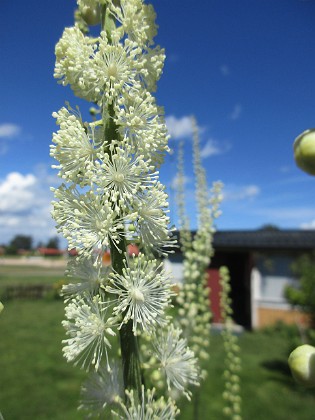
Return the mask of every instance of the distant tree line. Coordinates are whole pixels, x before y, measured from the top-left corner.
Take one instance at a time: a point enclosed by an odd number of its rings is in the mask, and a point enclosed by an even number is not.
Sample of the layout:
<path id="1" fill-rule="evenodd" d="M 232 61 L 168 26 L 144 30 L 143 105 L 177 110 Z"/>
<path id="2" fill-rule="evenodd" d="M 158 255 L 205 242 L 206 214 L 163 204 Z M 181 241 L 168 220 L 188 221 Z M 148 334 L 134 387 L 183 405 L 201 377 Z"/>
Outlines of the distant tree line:
<path id="1" fill-rule="evenodd" d="M 50 238 L 47 242 L 40 242 L 35 246 L 33 246 L 34 242 L 32 236 L 19 234 L 14 237 L 7 245 L 2 245 L 3 253 L 7 255 L 16 255 L 22 252 L 31 252 L 41 247 L 49 248 L 54 249 L 59 249 L 59 237 L 54 237 Z"/>

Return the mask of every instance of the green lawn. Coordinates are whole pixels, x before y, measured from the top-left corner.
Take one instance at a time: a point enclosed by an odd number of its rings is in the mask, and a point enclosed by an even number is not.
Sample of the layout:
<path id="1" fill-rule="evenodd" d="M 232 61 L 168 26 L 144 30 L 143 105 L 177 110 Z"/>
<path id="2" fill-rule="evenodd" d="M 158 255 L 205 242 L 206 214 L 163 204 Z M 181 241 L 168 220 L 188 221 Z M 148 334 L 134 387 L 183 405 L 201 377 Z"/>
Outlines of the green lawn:
<path id="1" fill-rule="evenodd" d="M 6 420 L 43 419 L 61 420 L 84 419 L 83 415 L 76 410 L 81 383 L 86 373 L 66 363 L 61 354 L 61 340 L 65 337 L 61 323 L 63 316 L 63 302 L 58 300 L 20 300 L 4 301 L 5 308 L 0 317 L 0 410 Z M 291 340 L 288 330 L 278 330 L 272 332 L 244 333 L 240 338 L 243 369 L 241 376 L 242 383 L 243 419 L 310 420 L 315 417 L 315 391 L 307 391 L 295 385 L 289 374 L 286 362 Z M 223 357 L 221 336 L 212 335 L 211 359 L 208 363 L 208 378 L 200 390 L 199 419 L 223 419 L 221 394 L 223 387 L 222 373 L 223 369 Z M 42 274 L 37 276 L 39 271 L 27 270 L 27 277 L 48 283 L 59 279 L 56 273 L 46 275 L 42 268 Z M 0 285 L 9 281 L 20 281 L 24 271 L 15 267 L 12 272 L 4 275 L 1 267 Z M 180 405 L 181 411 L 180 419 L 195 420 L 193 413 L 193 404 L 184 402 Z M 64 277 L 60 273 L 59 280 Z"/>
<path id="2" fill-rule="evenodd" d="M 58 281 L 65 279 L 64 272 L 65 269 L 57 267 L 48 269 L 44 267 L 36 266 L 4 265 L 0 265 L 0 297 L 8 286 L 24 285 L 53 284 Z"/>

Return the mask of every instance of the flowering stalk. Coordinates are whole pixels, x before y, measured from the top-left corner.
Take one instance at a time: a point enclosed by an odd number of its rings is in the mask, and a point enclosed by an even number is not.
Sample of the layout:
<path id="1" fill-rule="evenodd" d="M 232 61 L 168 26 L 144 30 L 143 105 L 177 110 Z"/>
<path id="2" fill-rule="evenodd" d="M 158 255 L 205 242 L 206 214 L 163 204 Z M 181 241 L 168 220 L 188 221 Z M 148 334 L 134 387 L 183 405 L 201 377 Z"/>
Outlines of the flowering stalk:
<path id="1" fill-rule="evenodd" d="M 213 236 L 215 229 L 214 223 L 219 214 L 219 206 L 222 199 L 222 184 L 219 182 L 214 182 L 210 197 L 208 192 L 205 171 L 202 165 L 200 151 L 198 127 L 194 118 L 192 118 L 193 134 L 193 160 L 196 185 L 196 197 L 198 221 L 198 227 L 194 238 L 191 238 L 189 230 L 189 222 L 184 210 L 184 168 L 182 146 L 180 149 L 178 171 L 178 190 L 177 199 L 179 212 L 181 241 L 181 246 L 183 254 L 184 275 L 183 283 L 176 301 L 179 305 L 179 315 L 180 323 L 188 340 L 189 344 L 199 360 L 208 359 L 209 355 L 210 320 L 211 315 L 210 310 L 209 293 L 209 289 L 207 285 L 206 270 L 210 263 L 213 252 Z M 203 376 L 207 373 L 203 371 Z"/>
<path id="2" fill-rule="evenodd" d="M 202 360 L 208 360 L 209 356 L 210 322 L 211 317 L 209 296 L 210 290 L 207 284 L 207 270 L 214 252 L 212 244 L 215 228 L 214 221 L 220 215 L 219 206 L 222 199 L 222 182 L 214 182 L 210 197 L 207 186 L 206 174 L 201 161 L 198 127 L 195 118 L 191 117 L 193 132 L 193 164 L 195 179 L 195 194 L 197 207 L 198 227 L 193 239 L 191 235 L 188 218 L 185 211 L 184 172 L 183 142 L 180 144 L 178 160 L 178 181 L 177 198 L 178 214 L 180 222 L 180 239 L 183 256 L 184 274 L 183 283 L 177 298 L 179 320 L 189 344 L 196 355 L 201 366 Z M 194 400 L 194 418 L 199 419 L 199 399 L 200 393 L 197 389 Z M 204 380 L 207 372 L 202 369 L 201 375 Z"/>
<path id="3" fill-rule="evenodd" d="M 57 224 L 57 229 L 68 241 L 69 249 L 75 248 L 79 256 L 68 264 L 68 277 L 79 278 L 80 282 L 67 284 L 62 291 L 66 304 L 66 319 L 63 323 L 68 337 L 64 342 L 63 352 L 68 361 L 78 363 L 87 370 L 94 366 L 95 371 L 83 387 L 80 408 L 85 409 L 91 414 L 103 415 L 106 411 L 131 418 L 136 413 L 165 419 L 174 418 L 178 411 L 172 399 L 154 401 L 155 389 L 144 390 L 139 351 L 138 339 L 144 335 L 150 339 L 152 356 L 158 365 L 168 389 L 176 389 L 189 396 L 188 385 L 199 382 L 195 359 L 179 329 L 173 329 L 165 313 L 172 297 L 170 277 L 152 255 L 163 254 L 174 244 L 169 226 L 167 195 L 158 177 L 158 169 L 168 148 L 168 137 L 162 109 L 157 106 L 153 95 L 163 67 L 164 51 L 154 44 L 153 39 L 156 33 L 155 14 L 152 6 L 143 4 L 143 0 L 79 0 L 75 26 L 66 29 L 56 46 L 55 76 L 62 85 L 70 85 L 75 95 L 93 103 L 93 122 L 84 122 L 79 110 L 65 107 L 53 114 L 60 128 L 53 136 L 51 154 L 59 163 L 56 167 L 63 182 L 59 188 L 53 189 L 55 196 L 52 214 Z M 122 364 L 111 361 L 115 354 L 112 349 L 113 338 L 119 334 Z M 109 249 L 111 256 L 111 267 L 103 267 L 103 255 Z M 99 36 L 89 36 L 89 25 L 99 24 Z M 138 244 L 139 255 L 128 255 L 129 244 Z"/>
<path id="4" fill-rule="evenodd" d="M 224 329 L 222 330 L 222 334 L 226 356 L 225 364 L 226 368 L 224 372 L 225 386 L 223 397 L 226 402 L 226 405 L 223 411 L 226 416 L 234 420 L 241 420 L 241 408 L 240 385 L 239 371 L 241 370 L 241 363 L 239 355 L 240 349 L 238 345 L 238 339 L 232 330 L 233 322 L 232 317 L 233 311 L 231 306 L 232 302 L 229 296 L 231 290 L 229 273 L 228 268 L 224 266 L 220 268 L 220 284 L 221 288 L 220 299 L 220 307 L 224 325 Z"/>

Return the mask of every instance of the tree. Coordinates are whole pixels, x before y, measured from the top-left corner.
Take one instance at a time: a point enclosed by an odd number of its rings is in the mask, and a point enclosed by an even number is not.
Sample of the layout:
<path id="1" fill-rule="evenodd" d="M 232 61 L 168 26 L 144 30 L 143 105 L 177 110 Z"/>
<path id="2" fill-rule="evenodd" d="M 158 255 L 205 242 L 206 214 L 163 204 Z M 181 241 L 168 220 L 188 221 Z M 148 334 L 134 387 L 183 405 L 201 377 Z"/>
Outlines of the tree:
<path id="1" fill-rule="evenodd" d="M 293 305 L 300 306 L 302 310 L 310 315 L 311 319 L 312 327 L 315 328 L 315 254 L 309 255 L 306 254 L 297 259 L 297 260 L 292 266 L 292 271 L 296 274 L 299 279 L 299 287 L 287 286 L 285 290 L 285 296 L 288 301 Z"/>
<path id="2" fill-rule="evenodd" d="M 59 239 L 58 237 L 54 237 L 49 239 L 46 245 L 47 248 L 59 249 Z"/>
<path id="3" fill-rule="evenodd" d="M 16 254 L 18 250 L 22 249 L 25 250 L 31 250 L 32 248 L 32 244 L 33 240 L 31 236 L 25 235 L 16 235 L 11 241 L 6 249 L 7 253 L 12 254 Z"/>

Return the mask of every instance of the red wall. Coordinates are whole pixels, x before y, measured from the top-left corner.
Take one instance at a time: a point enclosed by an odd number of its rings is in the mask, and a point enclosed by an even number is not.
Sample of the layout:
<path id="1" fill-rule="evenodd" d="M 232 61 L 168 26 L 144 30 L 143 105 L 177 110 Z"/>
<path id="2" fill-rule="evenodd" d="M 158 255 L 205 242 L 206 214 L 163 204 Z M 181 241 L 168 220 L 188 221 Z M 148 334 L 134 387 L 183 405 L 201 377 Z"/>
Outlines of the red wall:
<path id="1" fill-rule="evenodd" d="M 213 315 L 212 322 L 218 323 L 222 322 L 221 312 L 220 307 L 220 294 L 221 290 L 220 281 L 219 270 L 217 269 L 208 269 L 207 272 L 208 278 L 207 283 L 208 281 L 208 286 L 210 289 L 210 303 L 212 314 Z"/>

